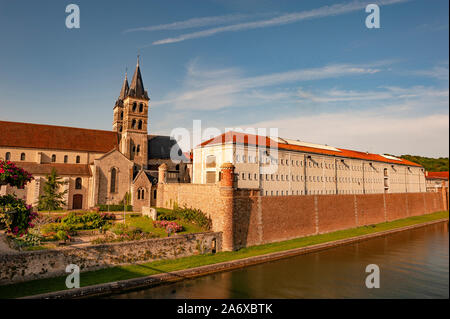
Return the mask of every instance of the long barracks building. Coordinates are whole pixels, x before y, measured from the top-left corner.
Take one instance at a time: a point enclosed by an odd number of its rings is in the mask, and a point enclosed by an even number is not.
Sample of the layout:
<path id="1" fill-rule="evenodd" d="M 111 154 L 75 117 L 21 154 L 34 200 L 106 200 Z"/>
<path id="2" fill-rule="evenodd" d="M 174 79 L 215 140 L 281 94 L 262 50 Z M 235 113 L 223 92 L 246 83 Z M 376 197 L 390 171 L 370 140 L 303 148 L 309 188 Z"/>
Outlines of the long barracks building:
<path id="1" fill-rule="evenodd" d="M 220 166 L 227 161 L 235 165 L 235 183 L 238 188 L 247 188 L 260 189 L 261 195 L 266 196 L 336 194 L 363 194 L 386 193 L 426 192 L 425 176 L 423 167 L 413 162 L 387 155 L 374 154 L 337 148 L 331 146 L 315 144 L 280 138 L 272 138 L 243 133 L 228 132 L 203 143 L 193 150 L 193 183 L 214 183 L 220 180 Z"/>

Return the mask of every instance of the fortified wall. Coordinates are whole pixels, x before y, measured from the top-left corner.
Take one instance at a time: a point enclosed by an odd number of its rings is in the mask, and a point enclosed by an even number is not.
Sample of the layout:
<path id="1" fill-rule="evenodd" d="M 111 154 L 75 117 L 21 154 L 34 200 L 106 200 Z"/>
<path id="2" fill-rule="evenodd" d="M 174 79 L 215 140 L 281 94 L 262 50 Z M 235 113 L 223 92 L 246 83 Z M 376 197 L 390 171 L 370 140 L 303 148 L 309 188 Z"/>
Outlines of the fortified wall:
<path id="1" fill-rule="evenodd" d="M 163 182 L 157 185 L 157 207 L 172 208 L 176 205 L 200 209 L 212 218 L 213 230 L 223 232 L 222 250 L 233 250 L 248 246 L 257 245 L 362 226 L 400 219 L 444 210 L 448 210 L 448 189 L 432 193 L 395 193 L 351 195 L 261 196 L 259 190 L 249 189 L 238 189 L 233 186 L 234 166 L 230 163 L 225 163 L 221 168 L 221 181 L 216 184 L 167 184 Z M 164 181 L 164 171 L 160 171 L 160 181 Z"/>

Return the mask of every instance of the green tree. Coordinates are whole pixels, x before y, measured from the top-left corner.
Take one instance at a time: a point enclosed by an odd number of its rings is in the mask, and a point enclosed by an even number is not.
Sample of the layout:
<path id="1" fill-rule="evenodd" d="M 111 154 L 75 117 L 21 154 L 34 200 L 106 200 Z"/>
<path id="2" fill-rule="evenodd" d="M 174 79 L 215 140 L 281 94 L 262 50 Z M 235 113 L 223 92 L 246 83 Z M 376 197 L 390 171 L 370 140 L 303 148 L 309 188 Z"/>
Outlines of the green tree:
<path id="1" fill-rule="evenodd" d="M 417 163 L 421 165 L 428 171 L 433 172 L 448 171 L 449 169 L 449 158 L 439 157 L 441 158 L 432 158 L 414 155 L 401 155 L 400 157 L 413 162 Z"/>
<path id="2" fill-rule="evenodd" d="M 119 203 L 120 205 L 124 205 L 127 206 L 131 204 L 131 194 L 127 192 L 126 192 L 123 198 Z"/>
<path id="3" fill-rule="evenodd" d="M 67 190 L 60 192 L 59 191 L 60 186 L 67 184 L 67 182 L 61 181 L 61 177 L 57 173 L 55 169 L 53 168 L 50 174 L 46 176 L 47 180 L 43 188 L 44 194 L 39 197 L 38 204 L 38 210 L 56 210 L 61 209 L 63 205 L 66 205 L 66 202 L 63 200 L 64 196 L 67 192 Z"/>

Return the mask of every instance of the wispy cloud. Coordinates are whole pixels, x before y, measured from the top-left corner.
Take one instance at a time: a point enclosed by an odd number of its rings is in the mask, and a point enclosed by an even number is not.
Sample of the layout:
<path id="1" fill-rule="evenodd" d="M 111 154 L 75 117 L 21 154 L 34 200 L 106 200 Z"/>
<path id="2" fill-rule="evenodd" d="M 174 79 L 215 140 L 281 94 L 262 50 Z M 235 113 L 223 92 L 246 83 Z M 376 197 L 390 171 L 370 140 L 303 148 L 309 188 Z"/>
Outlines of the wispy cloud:
<path id="1" fill-rule="evenodd" d="M 236 68 L 232 68 L 216 70 L 205 70 L 199 67 L 195 62 L 188 66 L 188 72 L 181 90 L 170 93 L 167 98 L 161 101 L 153 101 L 154 106 L 171 104 L 180 109 L 205 110 L 217 110 L 225 107 L 236 106 L 236 101 L 244 102 L 250 99 L 263 98 L 262 93 L 257 91 L 258 88 L 277 86 L 282 84 L 358 75 L 369 74 L 373 74 L 379 72 L 378 63 L 372 65 L 334 64 L 316 68 L 300 69 L 284 72 L 280 72 L 250 77 L 246 77 L 242 75 L 243 72 Z M 286 97 L 290 95 L 287 93 L 279 92 L 271 97 L 272 99 Z"/>
<path id="2" fill-rule="evenodd" d="M 344 3 L 321 7 L 316 9 L 281 15 L 273 18 L 251 22 L 247 22 L 229 25 L 185 34 L 175 37 L 154 41 L 152 45 L 159 45 L 179 42 L 191 39 L 202 38 L 212 36 L 219 33 L 228 32 L 235 32 L 239 31 L 283 25 L 294 23 L 304 20 L 311 19 L 321 18 L 329 16 L 334 16 L 348 13 L 363 9 L 369 2 L 354 1 L 349 3 Z M 388 5 L 405 2 L 410 0 L 383 0 L 374 2 L 380 5 Z"/>
<path id="3" fill-rule="evenodd" d="M 418 75 L 430 77 L 435 78 L 439 80 L 449 81 L 449 71 L 448 62 L 446 66 L 442 65 L 436 66 L 431 69 L 427 70 L 422 70 L 412 72 Z"/>
<path id="4" fill-rule="evenodd" d="M 317 103 L 322 103 L 355 102 L 361 101 L 366 102 L 380 100 L 399 100 L 431 98 L 440 99 L 445 102 L 449 96 L 449 89 L 439 89 L 432 87 L 416 86 L 404 88 L 398 87 L 390 86 L 388 87 L 381 87 L 376 90 L 364 91 L 344 90 L 334 89 L 322 91 L 318 93 L 309 92 L 301 88 L 299 88 L 297 92 L 299 97 L 303 100 L 308 100 Z"/>
<path id="5" fill-rule="evenodd" d="M 435 22 L 430 24 L 428 23 L 422 24 L 418 26 L 417 25 L 417 30 L 424 31 L 429 31 L 434 32 L 443 31 L 447 30 L 448 32 L 449 27 L 448 20 L 447 23 L 445 23 Z"/>
<path id="6" fill-rule="evenodd" d="M 123 32 L 124 33 L 142 31 L 150 31 L 173 30 L 178 30 L 194 28 L 201 27 L 221 25 L 232 23 L 246 19 L 251 18 L 256 18 L 261 16 L 261 14 L 254 15 L 242 14 L 228 14 L 230 15 L 213 16 L 207 17 L 193 18 L 186 20 L 173 22 L 173 23 L 164 24 L 142 27 L 128 29 Z"/>

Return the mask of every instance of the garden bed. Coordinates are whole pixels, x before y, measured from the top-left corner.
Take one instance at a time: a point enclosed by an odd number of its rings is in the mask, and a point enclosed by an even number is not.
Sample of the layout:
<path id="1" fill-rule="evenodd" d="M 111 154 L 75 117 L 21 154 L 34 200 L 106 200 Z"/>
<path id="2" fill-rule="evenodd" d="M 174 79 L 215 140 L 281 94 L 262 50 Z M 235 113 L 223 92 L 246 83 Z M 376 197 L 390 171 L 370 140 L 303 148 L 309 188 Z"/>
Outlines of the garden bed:
<path id="1" fill-rule="evenodd" d="M 19 237 L 9 236 L 7 243 L 12 249 L 23 251 L 50 249 L 58 249 L 65 246 L 83 246 L 97 244 L 161 238 L 183 234 L 204 232 L 210 230 L 210 221 L 202 212 L 185 208 L 178 208 L 171 210 L 158 208 L 158 220 L 154 221 L 150 218 L 139 213 L 127 212 L 124 221 L 122 214 L 102 212 L 59 211 L 51 212 L 40 212 L 27 234 Z"/>

